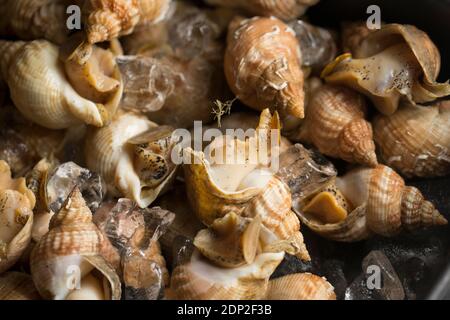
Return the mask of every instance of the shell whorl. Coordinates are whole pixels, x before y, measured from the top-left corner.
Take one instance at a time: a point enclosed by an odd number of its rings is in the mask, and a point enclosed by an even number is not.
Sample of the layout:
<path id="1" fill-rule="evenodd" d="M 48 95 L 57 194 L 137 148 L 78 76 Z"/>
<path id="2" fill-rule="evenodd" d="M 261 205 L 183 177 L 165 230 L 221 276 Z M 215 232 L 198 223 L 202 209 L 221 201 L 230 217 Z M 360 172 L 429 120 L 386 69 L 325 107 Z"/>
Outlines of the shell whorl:
<path id="1" fill-rule="evenodd" d="M 304 127 L 300 127 L 300 140 L 310 141 L 323 153 L 332 157 L 341 158 L 349 162 L 375 166 L 377 162 L 371 124 L 365 120 L 366 106 L 363 96 L 356 92 L 346 88 L 337 86 L 324 85 L 315 92 L 310 103 L 306 109 L 306 118 L 304 122 Z"/>
<path id="2" fill-rule="evenodd" d="M 133 139 L 137 138 L 141 135 L 151 130 L 161 128 L 154 123 L 148 120 L 145 116 L 139 115 L 129 112 L 122 112 L 120 111 L 108 126 L 91 131 L 85 145 L 86 153 L 86 160 L 88 167 L 92 170 L 100 173 L 105 179 L 108 189 L 110 193 L 117 196 L 121 194 L 135 201 L 141 208 L 145 208 L 153 202 L 160 193 L 165 191 L 168 186 L 175 176 L 176 166 L 171 163 L 163 167 L 164 171 L 157 171 L 161 169 L 160 164 L 147 168 L 153 175 L 152 180 L 153 184 L 147 184 L 145 178 L 151 174 L 148 171 L 145 175 L 140 171 L 138 155 L 136 155 L 136 150 L 152 141 L 148 141 L 136 144 L 132 143 Z M 152 158 L 147 160 L 155 164 L 155 161 L 163 159 L 152 153 Z M 169 152 L 171 148 L 166 148 L 162 145 L 163 151 Z"/>
<path id="3" fill-rule="evenodd" d="M 120 280 L 112 267 L 118 268 L 119 262 L 119 254 L 109 241 L 106 236 L 92 221 L 92 215 L 83 198 L 79 189 L 75 188 L 60 211 L 52 217 L 49 230 L 40 240 L 32 250 L 30 259 L 31 273 L 35 284 L 42 297 L 50 299 L 63 299 L 72 291 L 67 284 L 67 273 L 70 268 L 77 267 L 82 278 L 94 269 L 97 269 L 109 279 L 116 300 L 116 293 L 120 294 L 120 288 L 116 287 Z"/>
<path id="4" fill-rule="evenodd" d="M 300 226 L 298 219 L 291 219 L 289 214 L 291 209 L 292 201 L 290 190 L 286 184 L 277 177 L 273 177 L 259 195 L 252 199 L 245 209 L 242 215 L 249 217 L 260 215 L 262 219 L 262 223 L 269 229 L 273 231 L 281 239 L 286 239 L 294 233 L 299 230 Z M 290 221 L 287 224 L 285 220 Z"/>
<path id="5" fill-rule="evenodd" d="M 141 17 L 139 24 L 153 23 L 157 23 L 164 19 L 170 8 L 171 0 L 141 0 L 138 4 L 140 9 Z"/>
<path id="6" fill-rule="evenodd" d="M 400 231 L 401 227 L 401 202 L 403 190 L 405 186 L 403 179 L 394 171 L 388 167 L 384 166 L 378 166 L 371 171 L 369 180 L 367 206 L 367 217 L 366 217 L 369 228 L 376 233 L 385 236 L 394 235 Z"/>
<path id="7" fill-rule="evenodd" d="M 208 261 L 201 257 L 198 251 L 194 251 L 190 262 L 176 267 L 172 273 L 171 284 L 171 288 L 177 299 L 218 299 L 227 300 L 250 299 L 263 299 L 266 292 L 269 277 L 284 257 L 284 253 L 266 253 L 258 255 L 252 264 L 230 269 L 220 268 L 210 264 Z"/>
<path id="8" fill-rule="evenodd" d="M 448 124 L 450 120 L 450 101 L 442 101 L 429 106 L 411 105 L 408 103 L 402 103 L 397 111 L 390 116 L 377 115 L 373 121 L 374 133 L 374 138 L 382 161 L 406 177 L 415 177 L 413 176 L 425 177 L 444 176 L 450 173 L 450 128 Z"/>
<path id="9" fill-rule="evenodd" d="M 397 234 L 403 229 L 409 230 L 436 225 L 443 225 L 447 224 L 447 220 L 437 211 L 432 203 L 426 200 L 417 188 L 409 186 L 405 186 L 404 180 L 393 170 L 387 166 L 379 165 L 375 168 L 371 169 L 368 188 L 367 209 L 367 223 L 369 228 L 376 233 L 385 236 L 392 236 Z"/>
<path id="10" fill-rule="evenodd" d="M 304 213 L 302 208 L 296 209 L 303 223 L 322 236 L 336 241 L 349 242 L 364 240 L 375 234 L 387 237 L 395 236 L 403 230 L 408 231 L 425 227 L 447 225 L 447 220 L 435 208 L 431 202 L 425 200 L 422 194 L 417 188 L 405 185 L 404 179 L 392 169 L 383 165 L 378 165 L 374 168 L 362 167 L 351 170 L 343 176 L 336 179 L 336 186 L 354 208 L 345 219 L 336 223 L 324 223 Z"/>
<path id="11" fill-rule="evenodd" d="M 269 282 L 266 299 L 271 300 L 336 300 L 336 295 L 334 291 L 334 288 L 326 279 L 310 273 L 300 273 L 296 274 L 292 274 L 271 280 Z"/>
<path id="12" fill-rule="evenodd" d="M 102 110 L 115 107 L 121 95 L 121 89 L 116 92 L 111 101 L 104 105 L 98 104 L 83 97 L 76 91 L 66 76 L 63 64 L 59 59 L 59 54 L 57 46 L 45 40 L 36 40 L 26 43 L 21 49 L 17 50 L 7 66 L 1 68 L 6 71 L 4 78 L 9 87 L 12 101 L 24 117 L 42 126 L 52 129 L 62 129 L 83 123 L 99 126 L 103 126 L 105 121 Z M 10 54 L 15 46 L 3 51 Z M 9 43 L 2 42 L 3 47 Z"/>
<path id="13" fill-rule="evenodd" d="M 119 36 L 119 34 L 127 34 L 131 32 L 139 20 L 139 9 L 136 0 L 129 1 L 119 0 L 110 0 L 106 1 L 92 0 L 88 0 L 85 5 L 85 11 L 87 11 L 87 38 L 90 43 L 95 43 L 113 39 Z"/>
<path id="14" fill-rule="evenodd" d="M 436 225 L 445 225 L 449 222 L 438 211 L 431 202 L 425 200 L 422 194 L 417 188 L 411 186 L 407 186 L 403 189 L 401 208 L 401 219 L 403 227 L 408 230 L 413 230 L 422 227 L 426 227 Z"/>
<path id="15" fill-rule="evenodd" d="M 78 187 L 76 187 L 70 194 L 65 202 L 62 207 L 60 211 L 53 216 L 50 222 L 50 228 L 54 228 L 58 226 L 64 225 L 81 224 L 92 223 L 92 213 L 86 203 Z"/>
<path id="16" fill-rule="evenodd" d="M 304 109 L 303 73 L 301 69 L 301 54 L 295 34 L 286 24 L 275 18 L 256 18 L 244 20 L 237 18 L 230 23 L 225 58 L 225 72 L 229 85 L 238 98 L 251 107 L 260 111 L 268 106 L 279 111 L 282 118 L 289 115 L 302 119 L 304 115 Z"/>
<path id="17" fill-rule="evenodd" d="M 12 41 L 0 40 L 0 67 L 1 75 L 4 81 L 6 81 L 8 77 L 8 70 L 15 56 L 18 54 L 19 50 L 23 48 L 27 43 L 23 41 Z"/>

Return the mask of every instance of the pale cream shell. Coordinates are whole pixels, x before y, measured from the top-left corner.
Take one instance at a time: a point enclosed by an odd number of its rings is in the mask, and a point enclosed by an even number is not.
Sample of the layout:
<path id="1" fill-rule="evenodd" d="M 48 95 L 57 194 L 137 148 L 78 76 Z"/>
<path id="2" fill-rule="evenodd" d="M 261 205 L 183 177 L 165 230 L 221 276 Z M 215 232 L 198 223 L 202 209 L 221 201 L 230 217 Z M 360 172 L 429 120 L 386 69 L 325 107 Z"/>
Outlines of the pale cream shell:
<path id="1" fill-rule="evenodd" d="M 119 112 L 115 118 L 108 126 L 93 130 L 89 135 L 86 141 L 86 161 L 89 169 L 100 174 L 107 182 L 110 193 L 114 195 L 118 195 L 122 194 L 136 202 L 140 207 L 145 208 L 151 204 L 175 176 L 175 169 L 171 172 L 165 181 L 160 184 L 155 188 L 145 190 L 142 186 L 138 175 L 135 171 L 133 165 L 133 158 L 134 154 L 131 145 L 127 144 L 128 140 L 158 125 L 150 121 L 144 116 L 137 115 L 132 113 Z"/>
<path id="2" fill-rule="evenodd" d="M 198 251 L 194 251 L 190 262 L 184 265 L 177 266 L 173 272 L 171 280 L 171 291 L 175 299 L 200 300 L 229 300 L 252 299 L 263 299 L 266 292 L 269 278 L 284 256 L 284 252 L 276 253 L 266 253 L 258 255 L 252 264 L 243 266 L 238 268 L 228 269 L 218 267 L 211 264 L 201 256 Z"/>
<path id="3" fill-rule="evenodd" d="M 45 40 L 37 40 L 23 44 L 20 49 L 16 50 L 14 56 L 3 62 L 2 70 L 3 76 L 10 89 L 11 97 L 15 105 L 26 118 L 42 126 L 53 129 L 61 129 L 66 128 L 84 123 L 100 127 L 106 124 L 101 110 L 106 109 L 109 114 L 114 114 L 122 94 L 122 85 L 105 105 L 99 105 L 80 96 L 71 85 L 65 75 L 64 67 L 58 56 L 58 47 Z M 6 41 L 0 41 L 0 55 L 2 55 L 2 47 L 11 45 Z M 114 77 L 120 79 L 120 74 L 118 68 L 116 68 Z"/>
<path id="4" fill-rule="evenodd" d="M 373 121 L 374 133 L 374 137 L 382 161 L 396 170 L 403 175 L 409 177 L 425 177 L 444 176 L 450 173 L 450 101 L 443 101 L 430 106 L 415 106 L 405 103 L 400 105 L 399 109 L 391 116 L 377 115 Z"/>

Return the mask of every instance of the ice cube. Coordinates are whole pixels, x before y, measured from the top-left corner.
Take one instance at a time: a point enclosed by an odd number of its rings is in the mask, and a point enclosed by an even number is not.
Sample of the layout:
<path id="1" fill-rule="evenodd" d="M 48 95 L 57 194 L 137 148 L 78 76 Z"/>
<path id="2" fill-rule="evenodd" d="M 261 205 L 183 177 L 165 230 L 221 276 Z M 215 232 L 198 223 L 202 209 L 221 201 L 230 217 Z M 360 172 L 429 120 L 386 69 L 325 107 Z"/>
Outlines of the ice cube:
<path id="1" fill-rule="evenodd" d="M 300 144 L 295 144 L 280 155 L 279 164 L 279 170 L 277 174 L 290 188 L 292 194 L 293 208 L 299 208 L 307 197 L 313 194 L 323 187 L 338 174 L 332 163 L 315 150 L 308 150 Z"/>
<path id="2" fill-rule="evenodd" d="M 417 257 L 412 257 L 400 265 L 397 269 L 399 277 L 402 281 L 406 296 L 408 300 L 413 300 L 417 299 L 417 292 L 420 292 L 423 285 L 426 280 L 426 274 L 430 271 L 424 259 Z"/>
<path id="3" fill-rule="evenodd" d="M 394 268 L 389 260 L 383 252 L 378 250 L 373 250 L 362 261 L 363 274 L 366 274 L 367 282 L 366 284 L 369 290 L 373 290 L 374 295 L 377 299 L 388 300 L 403 300 L 405 296 L 404 290 L 401 282 Z"/>
<path id="4" fill-rule="evenodd" d="M 138 254 L 134 253 L 134 254 L 127 255 L 122 258 L 123 273 L 124 285 L 125 285 L 124 296 L 125 300 L 156 300 L 162 296 L 162 291 L 164 287 L 163 273 L 159 264 Z"/>
<path id="5" fill-rule="evenodd" d="M 141 209 L 133 201 L 123 198 L 118 200 L 116 205 L 112 208 L 108 217 L 102 224 L 102 228 L 114 246 L 123 254 L 127 252 L 131 249 L 136 249 L 144 251 L 148 249 L 152 244 L 152 242 L 157 241 L 175 219 L 175 215 L 171 212 L 158 207 Z M 140 233 L 138 242 L 136 242 L 136 232 Z"/>
<path id="6" fill-rule="evenodd" d="M 171 18 L 169 29 L 169 42 L 177 57 L 184 60 L 190 60 L 198 56 L 211 56 L 211 51 L 215 51 L 215 49 L 218 45 L 217 41 L 216 41 L 220 34 L 220 30 L 219 26 L 209 19 L 205 11 L 192 8 L 193 9 L 184 11 L 180 10 Z"/>
<path id="7" fill-rule="evenodd" d="M 311 67 L 314 71 L 319 72 L 323 69 L 323 67 L 333 60 L 337 53 L 337 47 L 331 33 L 327 30 L 310 24 L 301 20 L 297 20 L 289 23 L 288 25 L 293 29 L 300 44 L 300 48 L 302 56 L 302 62 L 303 66 Z"/>
<path id="8" fill-rule="evenodd" d="M 114 207 L 108 206 L 100 210 L 98 219 L 96 221 L 114 246 L 118 249 L 121 256 L 121 261 L 125 290 L 124 294 L 125 299 L 144 300 L 153 300 L 161 297 L 164 286 L 168 280 L 168 273 L 166 268 L 164 259 L 161 255 L 158 240 L 161 235 L 165 232 L 176 216 L 171 212 L 158 207 L 141 209 L 133 201 L 124 198 L 118 200 Z M 109 216 L 104 212 L 109 211 Z"/>
<path id="9" fill-rule="evenodd" d="M 66 162 L 53 169 L 48 178 L 46 186 L 48 207 L 54 212 L 58 212 L 72 190 L 77 186 L 80 190 L 88 206 L 94 213 L 100 205 L 106 192 L 105 184 L 99 175 L 79 166 L 73 162 Z"/>
<path id="10" fill-rule="evenodd" d="M 192 255 L 195 249 L 195 247 L 192 240 L 182 236 L 177 236 L 174 240 L 172 250 L 173 251 L 172 256 L 173 257 L 172 264 L 172 266 L 173 270 L 176 266 L 185 264 L 190 262 L 191 258 Z"/>
<path id="11" fill-rule="evenodd" d="M 361 274 L 357 276 L 351 284 L 347 287 L 345 291 L 344 298 L 346 300 L 376 300 L 373 296 L 373 291 L 368 289 L 365 276 L 362 272 Z"/>
<path id="12" fill-rule="evenodd" d="M 142 56 L 121 56 L 116 59 L 124 82 L 124 88 L 121 106 L 126 109 L 144 112 L 156 111 L 162 108 L 167 98 L 174 91 L 176 83 L 184 77 L 179 74 L 169 65 L 155 58 Z"/>

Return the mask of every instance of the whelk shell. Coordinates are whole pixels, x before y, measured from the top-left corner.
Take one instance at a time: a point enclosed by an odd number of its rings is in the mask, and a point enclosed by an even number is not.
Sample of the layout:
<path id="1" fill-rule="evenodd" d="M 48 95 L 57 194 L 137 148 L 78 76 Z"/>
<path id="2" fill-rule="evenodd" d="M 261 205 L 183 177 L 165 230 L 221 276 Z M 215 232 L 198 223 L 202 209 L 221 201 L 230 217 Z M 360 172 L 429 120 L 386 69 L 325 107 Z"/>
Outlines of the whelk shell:
<path id="1" fill-rule="evenodd" d="M 107 101 L 102 103 L 97 103 L 81 96 L 70 82 L 66 76 L 63 63 L 58 59 L 59 53 L 57 47 L 44 39 L 30 42 L 11 41 L 0 41 L 1 72 L 3 78 L 9 87 L 12 99 L 15 105 L 26 118 L 45 127 L 53 129 L 63 129 L 83 123 L 99 126 L 103 126 L 114 112 L 119 102 L 122 91 L 122 86 L 117 87 Z M 120 73 L 115 67 L 112 76 L 113 78 L 120 79 Z M 87 63 L 93 63 L 89 57 Z M 93 76 L 89 74 L 85 76 Z"/>
<path id="2" fill-rule="evenodd" d="M 32 251 L 30 263 L 33 280 L 41 296 L 46 299 L 120 299 L 121 291 L 119 278 L 114 268 L 118 267 L 119 256 L 105 235 L 98 229 L 92 221 L 92 214 L 85 202 L 79 190 L 75 188 L 59 212 L 52 217 L 49 232 L 43 236 Z"/>
<path id="3" fill-rule="evenodd" d="M 194 244 L 199 251 L 207 258 L 219 266 L 231 268 L 252 263 L 256 256 L 258 248 L 261 228 L 261 219 L 259 216 L 251 221 L 238 216 L 234 212 L 230 212 L 223 217 L 216 219 L 208 229 L 201 230 L 196 236 L 194 240 Z"/>
<path id="4" fill-rule="evenodd" d="M 119 112 L 109 126 L 93 130 L 89 135 L 86 141 L 86 163 L 92 171 L 99 172 L 108 185 L 108 190 L 114 195 L 122 194 L 136 202 L 140 207 L 144 208 L 151 204 L 161 192 L 165 191 L 175 177 L 176 167 L 171 160 L 173 146 L 175 141 L 172 137 L 173 129 L 167 126 L 158 126 L 145 117 L 131 113 Z"/>
<path id="5" fill-rule="evenodd" d="M 291 254 L 296 254 L 303 259 L 309 260 L 309 256 L 303 243 L 303 239 L 299 229 L 300 225 L 298 219 L 291 210 L 291 194 L 288 186 L 271 172 L 268 161 L 273 150 L 266 145 L 273 138 L 273 132 L 279 142 L 280 123 L 277 113 L 272 116 L 267 108 L 262 112 L 259 125 L 256 131 L 256 135 L 244 141 L 232 136 L 218 136 L 206 149 L 207 153 L 195 151 L 190 148 L 184 149 L 185 159 L 190 160 L 189 164 L 184 165 L 187 194 L 194 212 L 202 222 L 209 226 L 218 218 L 224 217 L 228 212 L 233 212 L 243 217 L 250 218 L 261 217 L 263 226 L 272 233 L 272 242 L 283 240 L 290 241 L 295 249 Z M 267 154 L 251 154 L 252 150 L 264 150 L 268 150 Z M 259 149 L 254 148 L 259 145 Z M 268 137 L 270 133 L 272 137 Z"/>
<path id="6" fill-rule="evenodd" d="M 267 292 L 266 299 L 271 300 L 336 300 L 336 295 L 333 287 L 326 279 L 310 273 L 299 273 L 284 276 L 279 278 L 270 280 Z"/>
<path id="7" fill-rule="evenodd" d="M 294 32 L 286 24 L 275 18 L 263 18 L 257 17 L 245 20 L 237 17 L 230 23 L 227 42 L 227 49 L 225 55 L 225 73 L 229 86 L 236 96 L 245 104 L 260 111 L 268 107 L 279 112 L 282 118 L 289 115 L 303 119 L 304 111 L 303 73 L 301 69 L 301 54 L 298 42 Z"/>
<path id="8" fill-rule="evenodd" d="M 358 93 L 347 88 L 336 86 L 324 85 L 315 91 L 309 103 L 306 108 L 306 116 L 297 133 L 292 136 L 304 142 L 310 142 L 316 146 L 321 153 L 333 157 L 340 158 L 348 162 L 372 166 L 377 165 L 377 158 L 375 152 L 375 144 L 373 140 L 372 125 L 365 119 L 366 113 L 366 104 L 363 96 Z"/>
<path id="9" fill-rule="evenodd" d="M 450 101 L 442 101 L 429 106 L 411 105 L 407 103 L 403 103 L 395 113 L 389 116 L 377 115 L 373 121 L 374 137 L 382 161 L 393 168 L 404 176 L 411 177 L 415 176 L 424 177 L 444 176 L 450 173 Z"/>
<path id="10" fill-rule="evenodd" d="M 320 0 L 206 0 L 206 2 L 212 5 L 217 5 L 243 9 L 251 15 L 271 17 L 272 16 L 285 20 L 293 19 L 303 15 L 308 8 L 318 3 Z"/>
<path id="11" fill-rule="evenodd" d="M 72 1 L 62 0 L 4 0 L 0 7 L 0 15 L 2 18 L 0 25 L 0 33 L 2 36 L 14 35 L 24 40 L 31 40 L 43 38 L 58 44 L 63 42 L 69 32 L 66 26 L 66 10 Z"/>
<path id="12" fill-rule="evenodd" d="M 107 40 L 111 40 L 120 36 L 130 34 L 138 24 L 152 23 L 156 23 L 162 20 L 165 16 L 169 9 L 171 0 L 134 0 L 130 1 L 124 0 L 85 0 L 83 8 L 83 13 L 85 18 L 87 38 L 90 43 L 102 42 Z"/>
<path id="13" fill-rule="evenodd" d="M 79 166 L 73 162 L 67 162 L 59 165 L 55 160 L 42 159 L 33 169 L 29 174 L 27 178 L 27 183 L 29 187 L 34 193 L 37 200 L 32 231 L 33 240 L 39 241 L 42 236 L 48 232 L 51 218 L 55 212 L 59 211 L 74 187 L 78 187 L 91 211 L 95 212 L 100 205 L 106 193 L 104 183 L 99 175 Z"/>
<path id="14" fill-rule="evenodd" d="M 400 98 L 405 97 L 416 103 L 425 103 L 450 94 L 450 85 L 446 83 L 437 83 L 436 80 L 440 70 L 441 61 L 439 51 L 426 33 L 410 25 L 386 24 L 381 29 L 366 36 L 359 47 L 355 49 L 354 58 L 348 53 L 340 56 L 326 67 L 322 74 L 328 83 L 347 85 L 368 96 L 380 112 L 387 115 L 394 113 L 398 106 Z"/>
<path id="15" fill-rule="evenodd" d="M 33 283 L 31 276 L 27 274 L 19 272 L 7 272 L 0 275 L 0 300 L 40 300 L 40 297 Z"/>
<path id="16" fill-rule="evenodd" d="M 25 178 L 12 179 L 10 169 L 6 161 L 0 160 L 0 273 L 5 271 L 15 264 L 30 243 L 31 237 L 31 232 L 33 221 L 33 209 L 35 205 L 35 197 L 32 191 L 26 187 Z"/>
<path id="17" fill-rule="evenodd" d="M 174 299 L 203 300 L 234 300 L 263 299 L 266 293 L 269 278 L 284 256 L 284 252 L 274 253 L 264 253 L 257 256 L 252 264 L 230 269 L 221 268 L 211 264 L 206 260 L 201 255 L 198 251 L 194 251 L 189 262 L 178 266 L 174 269 L 171 279 L 171 292 Z"/>
<path id="18" fill-rule="evenodd" d="M 421 193 L 416 187 L 406 186 L 404 180 L 392 169 L 383 165 L 378 165 L 374 168 L 357 168 L 336 179 L 336 186 L 342 193 L 355 209 L 351 211 L 345 219 L 336 223 L 325 223 L 313 216 L 307 214 L 300 208 L 295 208 L 302 222 L 315 232 L 327 238 L 338 241 L 351 242 L 362 240 L 374 234 L 390 237 L 397 235 L 401 230 L 413 230 L 424 227 L 446 225 L 447 221 L 435 208 L 432 203 L 426 201 Z"/>
<path id="19" fill-rule="evenodd" d="M 342 40 L 341 45 L 343 52 L 348 52 L 354 54 L 361 45 L 362 41 L 372 32 L 376 31 L 376 29 L 368 29 L 366 21 L 356 21 L 352 22 L 344 22 L 341 27 L 341 38 Z"/>

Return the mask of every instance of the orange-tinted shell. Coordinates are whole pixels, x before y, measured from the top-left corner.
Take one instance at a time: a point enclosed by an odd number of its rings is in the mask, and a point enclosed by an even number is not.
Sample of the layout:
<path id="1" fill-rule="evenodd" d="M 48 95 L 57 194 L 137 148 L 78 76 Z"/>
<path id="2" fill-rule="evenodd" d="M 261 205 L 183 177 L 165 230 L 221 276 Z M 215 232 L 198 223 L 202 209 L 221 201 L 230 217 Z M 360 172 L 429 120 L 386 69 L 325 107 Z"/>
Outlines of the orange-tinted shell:
<path id="1" fill-rule="evenodd" d="M 282 118 L 289 115 L 303 119 L 304 111 L 303 73 L 301 69 L 301 55 L 299 45 L 294 31 L 281 21 L 275 18 L 264 18 L 256 17 L 251 19 L 236 18 L 230 23 L 225 58 L 225 72 L 228 83 L 236 96 L 247 105 L 257 110 L 262 110 L 268 107 L 279 112 Z"/>
<path id="2" fill-rule="evenodd" d="M 307 9 L 320 1 L 318 0 L 206 0 L 206 2 L 210 4 L 243 9 L 247 12 L 253 15 L 264 16 L 269 17 L 274 16 L 283 20 L 290 20 L 298 17 L 304 14 Z"/>
<path id="3" fill-rule="evenodd" d="M 333 286 L 325 279 L 316 275 L 309 273 L 299 273 L 285 276 L 275 279 L 269 281 L 269 286 L 267 292 L 266 299 L 271 300 L 336 300 L 336 297 Z"/>
<path id="4" fill-rule="evenodd" d="M 17 272 L 6 272 L 0 276 L 0 300 L 39 300 L 40 297 L 33 283 L 31 276 L 25 273 Z"/>
<path id="5" fill-rule="evenodd" d="M 50 222 L 50 229 L 35 246 L 31 254 L 30 265 L 34 283 L 42 297 L 48 299 L 63 299 L 70 293 L 71 289 L 67 284 L 67 279 L 71 267 L 77 267 L 82 278 L 94 269 L 98 269 L 109 281 L 112 291 L 112 299 L 120 298 L 120 280 L 112 267 L 118 267 L 119 257 L 118 253 L 106 237 L 96 226 L 92 221 L 92 214 L 81 195 L 79 190 L 75 189 L 70 196 L 60 211 L 53 216 Z"/>
<path id="6" fill-rule="evenodd" d="M 87 0 L 82 11 L 85 16 L 86 26 L 87 38 L 90 43 L 95 43 L 113 39 L 123 35 L 131 34 L 137 24 L 144 23 L 159 22 L 165 15 L 169 8 L 169 4 L 171 0 Z"/>
<path id="7" fill-rule="evenodd" d="M 284 253 L 266 253 L 258 255 L 252 264 L 230 269 L 217 267 L 211 264 L 206 260 L 195 250 L 190 262 L 176 267 L 172 273 L 171 284 L 171 291 L 174 299 L 199 300 L 237 300 L 260 299 L 264 298 L 267 288 L 269 277 L 284 257 Z"/>
<path id="8" fill-rule="evenodd" d="M 300 208 L 295 208 L 302 222 L 314 231 L 327 238 L 338 241 L 351 242 L 362 240 L 374 234 L 390 237 L 394 236 L 403 230 L 410 230 L 433 226 L 446 225 L 447 221 L 435 208 L 433 204 L 426 200 L 417 188 L 405 185 L 404 180 L 392 169 L 383 165 L 378 165 L 374 168 L 358 168 L 351 171 L 336 180 L 336 184 L 342 193 L 356 208 L 342 222 L 331 224 L 324 224 L 303 213 Z"/>
<path id="9" fill-rule="evenodd" d="M 365 119 L 366 113 L 366 105 L 363 96 L 358 93 L 347 88 L 335 86 L 325 85 L 315 91 L 309 104 L 306 109 L 306 118 L 302 123 L 298 135 L 299 139 L 304 142 L 312 142 L 318 149 L 322 153 L 329 156 L 339 158 L 349 162 L 372 166 L 377 164 L 371 124 Z"/>

